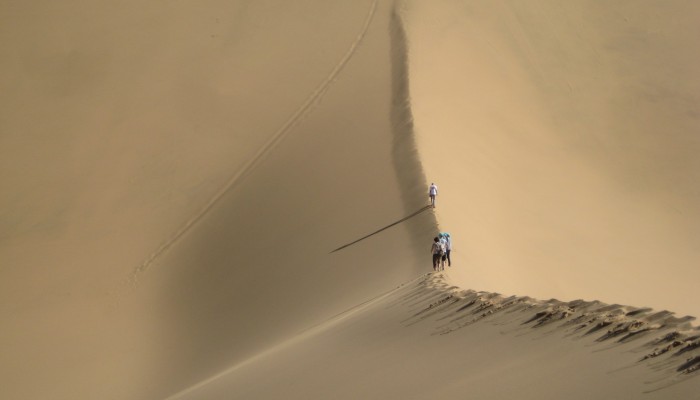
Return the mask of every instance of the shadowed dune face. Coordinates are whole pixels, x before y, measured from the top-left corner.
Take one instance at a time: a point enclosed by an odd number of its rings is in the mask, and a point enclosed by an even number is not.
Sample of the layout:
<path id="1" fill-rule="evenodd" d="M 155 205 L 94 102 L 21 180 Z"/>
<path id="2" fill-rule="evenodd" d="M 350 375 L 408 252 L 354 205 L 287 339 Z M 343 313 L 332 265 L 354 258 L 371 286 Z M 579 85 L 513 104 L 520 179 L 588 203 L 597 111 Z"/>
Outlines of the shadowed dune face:
<path id="1" fill-rule="evenodd" d="M 168 268 L 165 284 L 154 282 L 162 294 L 163 308 L 168 320 L 164 335 L 177 343 L 186 343 L 171 371 L 163 376 L 167 383 L 176 380 L 193 384 L 254 355 L 282 339 L 414 276 L 427 267 L 414 244 L 416 239 L 426 242 L 435 231 L 436 224 L 432 213 L 422 213 L 400 225 L 340 251 L 330 254 L 337 247 L 395 221 L 423 206 L 425 197 L 411 197 L 415 187 L 424 189 L 410 126 L 401 120 L 399 107 L 406 107 L 406 102 L 396 98 L 404 95 L 392 78 L 391 46 L 390 3 L 368 3 L 362 7 L 354 6 L 354 36 L 342 46 L 346 49 L 357 46 L 340 73 L 330 79 L 321 75 L 318 80 L 326 86 L 322 97 L 312 105 L 312 109 L 264 159 L 231 190 L 192 233 L 159 262 Z"/>
<path id="2" fill-rule="evenodd" d="M 462 286 L 546 298 L 584 298 L 657 307 L 693 315 L 700 313 L 695 283 L 700 277 L 700 193 L 697 183 L 700 176 L 700 121 L 697 108 L 700 92 L 700 48 L 698 44 L 700 8 L 697 2 L 677 1 L 662 5 L 652 2 L 495 2 L 445 1 L 428 3 L 409 0 L 406 15 L 409 41 L 412 103 L 419 146 L 428 179 L 441 185 L 437 211 L 442 229 L 452 233 Z"/>
<path id="3" fill-rule="evenodd" d="M 425 204 L 425 197 L 410 197 L 424 186 L 406 110 L 406 84 L 391 77 L 406 64 L 391 63 L 392 44 L 391 2 L 226 2 L 212 1 L 186 5 L 166 2 L 91 4 L 76 1 L 60 4 L 3 4 L 2 45 L 10 56 L 2 58 L 2 137 L 0 178 L 7 194 L 0 201 L 3 269 L 0 290 L 4 330 L 1 338 L 8 348 L 1 369 L 8 382 L 0 391 L 7 398 L 158 398 L 188 386 L 354 304 L 403 282 L 427 267 L 412 244 L 435 233 L 435 217 L 428 212 L 330 256 L 329 251 L 406 216 Z"/>

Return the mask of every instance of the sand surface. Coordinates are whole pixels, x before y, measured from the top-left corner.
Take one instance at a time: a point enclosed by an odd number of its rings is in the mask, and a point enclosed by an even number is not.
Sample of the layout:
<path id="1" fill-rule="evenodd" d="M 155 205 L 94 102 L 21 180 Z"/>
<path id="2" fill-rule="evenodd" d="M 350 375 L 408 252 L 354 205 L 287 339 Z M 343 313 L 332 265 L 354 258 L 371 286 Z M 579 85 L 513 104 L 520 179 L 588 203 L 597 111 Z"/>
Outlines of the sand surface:
<path id="1" fill-rule="evenodd" d="M 427 178 L 437 182 L 442 194 L 437 213 L 442 229 L 458 238 L 454 256 L 460 264 L 479 267 L 461 269 L 455 276 L 460 285 L 505 293 L 572 300 L 579 297 L 668 309 L 684 315 L 700 315 L 700 303 L 694 283 L 700 280 L 700 177 L 700 111 L 700 43 L 692 38 L 700 36 L 700 3 L 674 0 L 665 7 L 655 2 L 539 1 L 500 1 L 496 2 L 444 1 L 431 2 L 409 1 L 405 4 L 410 46 L 410 90 L 416 133 Z"/>
<path id="2" fill-rule="evenodd" d="M 700 357 L 691 364 L 684 360 L 697 352 L 699 331 L 667 313 L 608 305 L 597 302 L 545 303 L 526 298 L 504 297 L 484 292 L 464 291 L 449 285 L 449 277 L 433 274 L 413 281 L 327 321 L 170 399 L 216 399 L 231 395 L 244 398 L 285 398 L 292 399 L 321 398 L 355 399 L 361 398 L 414 399 L 438 398 L 519 399 L 551 398 L 556 399 L 675 399 L 694 398 L 700 388 L 700 380 L 677 371 L 700 367 Z M 667 347 L 671 350 L 659 355 L 653 349 Z M 610 323 L 600 329 L 600 323 Z"/>
<path id="3" fill-rule="evenodd" d="M 92 2 L 69 0 L 58 3 L 6 1 L 0 5 L 0 188 L 0 344 L 1 399 L 330 398 L 452 398 L 469 393 L 482 399 L 519 398 L 640 398 L 692 398 L 699 390 L 697 330 L 684 315 L 699 315 L 700 208 L 698 142 L 698 4 L 676 0 L 667 8 L 654 3 L 409 1 L 306 1 Z M 454 267 L 446 274 L 429 275 L 429 241 L 441 228 L 454 234 Z M 425 208 L 429 181 L 439 184 L 438 209 Z"/>

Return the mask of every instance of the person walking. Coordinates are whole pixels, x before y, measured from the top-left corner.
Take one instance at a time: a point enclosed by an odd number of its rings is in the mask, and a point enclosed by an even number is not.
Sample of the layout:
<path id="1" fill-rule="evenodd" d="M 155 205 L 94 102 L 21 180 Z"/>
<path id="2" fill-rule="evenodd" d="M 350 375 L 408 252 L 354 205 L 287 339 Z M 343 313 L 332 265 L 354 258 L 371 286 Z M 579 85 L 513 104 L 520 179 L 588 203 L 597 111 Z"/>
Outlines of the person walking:
<path id="1" fill-rule="evenodd" d="M 451 260 L 450 256 L 451 250 L 451 235 L 448 233 L 442 233 L 443 237 L 445 241 L 445 253 L 448 267 L 451 267 Z"/>
<path id="2" fill-rule="evenodd" d="M 444 269 L 446 263 L 447 255 L 446 257 L 447 245 L 447 237 L 446 239 L 444 232 L 443 234 L 442 232 L 438 234 L 439 241 L 441 245 L 442 249 L 442 252 L 440 262 L 441 270 L 445 270 Z"/>
<path id="3" fill-rule="evenodd" d="M 436 202 L 436 197 L 438 193 L 438 191 L 437 186 L 433 183 L 432 182 L 429 188 L 429 196 L 432 207 L 435 208 Z"/>
<path id="4" fill-rule="evenodd" d="M 434 271 L 439 271 L 441 259 L 444 251 L 443 249 L 443 245 L 440 241 L 438 237 L 435 237 L 431 249 L 432 255 L 433 267 Z"/>

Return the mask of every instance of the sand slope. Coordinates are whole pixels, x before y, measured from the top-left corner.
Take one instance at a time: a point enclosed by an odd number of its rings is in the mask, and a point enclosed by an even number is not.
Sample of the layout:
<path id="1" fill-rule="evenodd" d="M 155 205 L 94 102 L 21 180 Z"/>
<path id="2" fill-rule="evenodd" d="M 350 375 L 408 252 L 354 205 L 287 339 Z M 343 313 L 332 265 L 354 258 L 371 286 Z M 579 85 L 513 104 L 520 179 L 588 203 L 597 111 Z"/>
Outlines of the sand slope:
<path id="1" fill-rule="evenodd" d="M 555 399 L 677 399 L 694 398 L 700 387 L 700 380 L 682 371 L 700 366 L 698 330 L 666 313 L 604 304 L 597 302 L 547 303 L 525 298 L 501 296 L 484 292 L 464 291 L 450 285 L 443 274 L 432 275 L 404 284 L 395 290 L 356 307 L 268 351 L 235 366 L 201 385 L 179 394 L 171 399 L 258 398 L 262 399 L 285 398 L 293 399 L 322 398 L 354 399 L 362 398 L 413 399 L 437 398 L 520 399 L 550 398 Z M 652 355 L 655 349 L 671 349 L 660 355 Z"/>
<path id="2" fill-rule="evenodd" d="M 403 66 L 391 64 L 389 4 L 369 1 L 341 4 L 318 2 L 208 2 L 187 5 L 168 2 L 91 5 L 78 1 L 60 4 L 3 4 L 3 43 L 10 57 L 3 57 L 2 162 L 2 278 L 0 284 L 3 353 L 1 397 L 21 399 L 160 398 L 195 383 L 307 327 L 419 273 L 424 267 L 411 242 L 427 240 L 436 225 L 431 212 L 424 212 L 401 225 L 331 256 L 328 252 L 391 223 L 424 206 L 423 184 L 403 103 L 391 95 L 401 90 L 391 78 Z"/>
<path id="3" fill-rule="evenodd" d="M 700 89 L 700 48 L 698 43 L 700 7 L 696 1 L 675 1 L 662 5 L 653 2 L 539 1 L 501 1 L 497 2 L 445 1 L 432 2 L 408 1 L 405 6 L 409 37 L 412 105 L 416 130 L 427 178 L 437 182 L 442 192 L 438 214 L 442 229 L 451 232 L 457 241 L 455 257 L 463 268 L 454 278 L 467 287 L 548 298 L 572 299 L 577 297 L 668 309 L 683 314 L 700 315 L 700 303 L 694 283 L 700 279 L 700 194 L 697 183 L 700 178 L 700 120 L 698 116 Z"/>

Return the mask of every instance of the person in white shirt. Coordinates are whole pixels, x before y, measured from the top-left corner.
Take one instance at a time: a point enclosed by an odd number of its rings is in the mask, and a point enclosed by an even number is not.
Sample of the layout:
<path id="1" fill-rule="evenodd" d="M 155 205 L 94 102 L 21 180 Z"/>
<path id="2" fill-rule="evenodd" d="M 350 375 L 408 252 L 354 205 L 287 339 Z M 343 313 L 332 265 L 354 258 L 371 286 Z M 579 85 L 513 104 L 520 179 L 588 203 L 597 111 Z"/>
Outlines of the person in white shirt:
<path id="1" fill-rule="evenodd" d="M 434 209 L 436 202 L 436 198 L 438 191 L 437 186 L 433 183 L 432 182 L 429 188 L 429 196 L 431 203 L 431 204 Z"/>
<path id="2" fill-rule="evenodd" d="M 442 242 L 440 242 L 439 238 L 435 237 L 431 248 L 433 263 L 433 267 L 434 271 L 438 271 L 440 268 L 441 259 L 444 253 L 444 246 Z"/>

